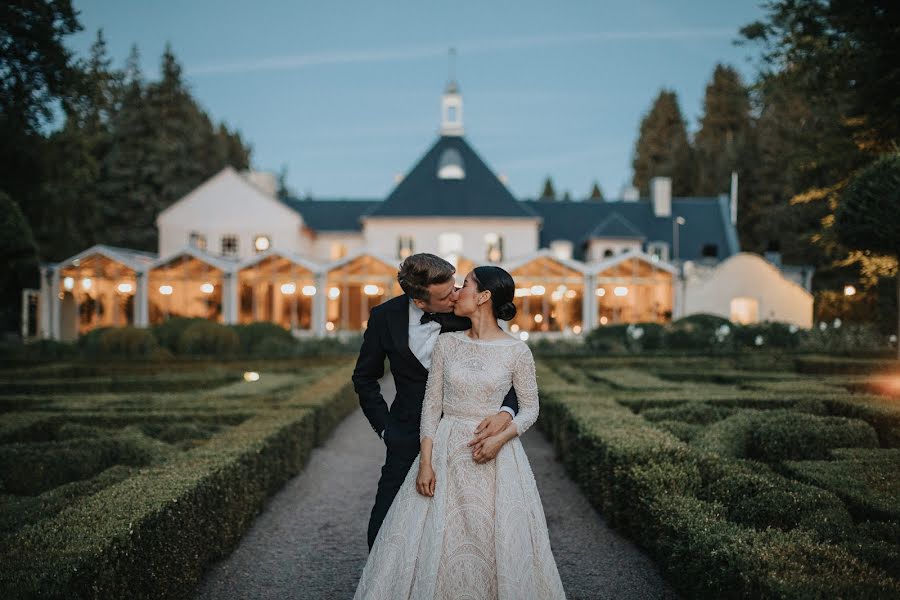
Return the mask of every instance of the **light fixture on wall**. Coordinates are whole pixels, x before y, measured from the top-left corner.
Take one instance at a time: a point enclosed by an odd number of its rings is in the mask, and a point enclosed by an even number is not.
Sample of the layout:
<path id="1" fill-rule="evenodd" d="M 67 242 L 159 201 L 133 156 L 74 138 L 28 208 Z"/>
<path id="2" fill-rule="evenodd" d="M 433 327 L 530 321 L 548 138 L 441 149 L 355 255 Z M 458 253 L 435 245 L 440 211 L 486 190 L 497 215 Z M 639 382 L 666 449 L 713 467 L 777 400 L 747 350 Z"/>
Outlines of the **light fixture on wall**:
<path id="1" fill-rule="evenodd" d="M 163 295 L 171 295 L 173 292 L 173 287 L 169 285 L 161 285 L 159 288 L 159 293 Z"/>
<path id="2" fill-rule="evenodd" d="M 265 236 L 257 236 L 254 240 L 254 246 L 257 252 L 261 252 L 265 251 L 269 249 L 271 244 L 269 237 Z"/>
<path id="3" fill-rule="evenodd" d="M 312 296 L 316 294 L 316 287 L 311 285 L 307 285 L 302 287 L 302 294 L 305 296 Z"/>
<path id="4" fill-rule="evenodd" d="M 200 287 L 201 291 L 204 293 L 209 294 L 213 293 L 215 288 L 213 284 L 208 282 L 204 282 Z"/>
<path id="5" fill-rule="evenodd" d="M 532 286 L 530 290 L 532 295 L 543 295 L 546 291 L 544 286 L 538 285 L 534 285 L 536 286 Z"/>
<path id="6" fill-rule="evenodd" d="M 63 280 L 63 285 L 66 290 L 72 290 L 74 286 L 74 278 L 72 277 L 65 277 Z"/>
<path id="7" fill-rule="evenodd" d="M 851 285 L 845 285 L 844 288 L 844 295 L 847 296 L 851 296 L 855 295 L 857 290 L 856 290 L 855 286 Z"/>
<path id="8" fill-rule="evenodd" d="M 83 278 L 81 282 L 83 290 L 90 290 L 92 286 L 92 282 L 91 278 Z"/>
<path id="9" fill-rule="evenodd" d="M 620 297 L 626 296 L 628 293 L 628 288 L 624 286 L 618 286 L 614 288 L 614 295 Z"/>
<path id="10" fill-rule="evenodd" d="M 296 291 L 296 285 L 293 283 L 285 283 L 280 286 L 280 290 L 282 294 L 289 295 L 293 295 Z"/>
<path id="11" fill-rule="evenodd" d="M 341 292 L 339 287 L 331 287 L 328 293 L 328 297 L 333 300 L 338 298 L 339 297 Z"/>
<path id="12" fill-rule="evenodd" d="M 364 286 L 363 290 L 366 295 L 377 295 L 379 290 L 378 291 L 378 286 L 371 284 L 369 284 Z"/>
<path id="13" fill-rule="evenodd" d="M 117 289 L 120 293 L 129 293 L 133 291 L 133 288 L 132 284 L 128 283 L 122 283 L 118 284 Z"/>
<path id="14" fill-rule="evenodd" d="M 605 288 L 597 288 L 595 294 L 596 292 L 596 296 L 601 297 L 605 296 L 606 292 Z"/>

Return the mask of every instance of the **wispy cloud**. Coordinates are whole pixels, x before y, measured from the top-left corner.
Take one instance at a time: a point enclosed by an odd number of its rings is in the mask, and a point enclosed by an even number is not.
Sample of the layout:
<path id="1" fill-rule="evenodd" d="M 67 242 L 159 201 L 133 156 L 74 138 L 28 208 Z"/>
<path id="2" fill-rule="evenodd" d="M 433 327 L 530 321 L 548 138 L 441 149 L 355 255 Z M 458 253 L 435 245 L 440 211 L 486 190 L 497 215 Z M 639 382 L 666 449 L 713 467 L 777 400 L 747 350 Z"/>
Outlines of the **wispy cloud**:
<path id="1" fill-rule="evenodd" d="M 188 68 L 189 75 L 245 73 L 249 72 L 294 70 L 330 64 L 411 61 L 446 56 L 448 45 L 430 45 L 405 48 L 323 52 L 317 52 L 295 55 L 277 56 L 216 64 L 200 65 Z M 577 33 L 514 37 L 501 39 L 461 41 L 455 45 L 467 54 L 521 49 L 596 43 L 614 41 L 646 41 L 651 40 L 670 41 L 731 38 L 738 34 L 733 26 L 720 28 L 685 29 L 662 31 L 636 31 Z"/>

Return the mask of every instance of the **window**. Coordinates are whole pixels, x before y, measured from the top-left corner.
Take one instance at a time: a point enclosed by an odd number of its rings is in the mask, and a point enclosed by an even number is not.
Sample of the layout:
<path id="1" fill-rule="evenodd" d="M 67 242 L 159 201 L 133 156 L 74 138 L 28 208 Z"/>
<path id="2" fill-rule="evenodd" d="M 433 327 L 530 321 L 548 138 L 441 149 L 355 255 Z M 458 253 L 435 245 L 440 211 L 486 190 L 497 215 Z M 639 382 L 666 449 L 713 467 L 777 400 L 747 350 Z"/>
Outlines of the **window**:
<path id="1" fill-rule="evenodd" d="M 330 249 L 330 258 L 332 261 L 340 259 L 347 255 L 347 248 L 346 244 L 339 242 L 332 242 Z"/>
<path id="2" fill-rule="evenodd" d="M 603 251 L 603 256 L 604 258 L 613 256 L 615 254 L 614 253 L 613 249 L 608 248 Z"/>
<path id="3" fill-rule="evenodd" d="M 759 303 L 757 299 L 748 297 L 734 297 L 730 303 L 730 320 L 735 323 L 746 324 L 754 323 L 758 322 Z"/>
<path id="4" fill-rule="evenodd" d="M 701 254 L 703 257 L 707 257 L 716 258 L 718 255 L 718 248 L 716 244 L 706 244 L 702 247 Z"/>
<path id="5" fill-rule="evenodd" d="M 564 259 L 571 259 L 573 254 L 573 245 L 571 241 L 567 240 L 555 240 L 550 243 L 550 250 L 557 258 Z"/>
<path id="6" fill-rule="evenodd" d="M 254 238 L 254 248 L 257 253 L 265 252 L 267 250 L 271 247 L 271 241 L 269 237 L 264 235 L 259 235 Z"/>
<path id="7" fill-rule="evenodd" d="M 398 258 L 402 260 L 414 253 L 414 240 L 412 236 L 399 236 L 398 241 Z"/>
<path id="8" fill-rule="evenodd" d="M 438 238 L 439 254 L 456 267 L 458 258 L 462 251 L 463 241 L 462 235 L 457 233 L 441 233 Z"/>
<path id="9" fill-rule="evenodd" d="M 190 233 L 189 238 L 189 245 L 194 248 L 205 251 L 207 248 L 207 243 L 206 236 L 198 232 L 195 231 Z"/>
<path id="10" fill-rule="evenodd" d="M 668 244 L 664 242 L 649 242 L 647 252 L 650 255 L 652 260 L 657 261 L 668 261 Z"/>
<path id="11" fill-rule="evenodd" d="M 453 148 L 448 148 L 442 153 L 438 163 L 438 179 L 463 179 L 465 176 L 463 162 L 460 152 Z"/>
<path id="12" fill-rule="evenodd" d="M 491 262 L 499 262 L 503 260 L 503 238 L 499 235 L 495 233 L 489 233 L 485 235 L 486 255 L 487 260 Z"/>
<path id="13" fill-rule="evenodd" d="M 238 236 L 236 235 L 231 234 L 222 236 L 221 241 L 221 255 L 226 256 L 237 256 L 239 251 Z"/>

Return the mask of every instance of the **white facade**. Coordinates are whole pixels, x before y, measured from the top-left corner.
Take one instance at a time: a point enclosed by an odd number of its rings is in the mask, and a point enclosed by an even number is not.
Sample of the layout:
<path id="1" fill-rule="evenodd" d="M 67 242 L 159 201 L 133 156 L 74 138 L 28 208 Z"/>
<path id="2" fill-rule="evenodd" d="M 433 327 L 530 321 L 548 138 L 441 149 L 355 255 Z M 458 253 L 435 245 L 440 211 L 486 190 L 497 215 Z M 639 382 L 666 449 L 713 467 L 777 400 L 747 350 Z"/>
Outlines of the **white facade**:
<path id="1" fill-rule="evenodd" d="M 276 248 L 296 254 L 308 254 L 311 250 L 308 236 L 301 235 L 303 220 L 300 215 L 246 179 L 234 169 L 227 167 L 195 190 L 160 213 L 157 219 L 160 256 L 168 256 L 187 246 L 193 245 L 203 250 L 203 245 L 197 245 L 197 235 L 202 236 L 207 252 L 214 255 L 229 255 L 222 247 L 232 236 L 236 241 L 232 257 L 245 259 L 269 248 Z M 267 244 L 258 238 L 267 238 Z"/>
<path id="2" fill-rule="evenodd" d="M 519 218 L 462 218 L 458 217 L 428 218 L 379 218 L 364 219 L 363 234 L 366 251 L 385 256 L 397 256 L 400 237 L 412 238 L 414 253 L 426 252 L 442 255 L 454 254 L 480 261 L 488 261 L 489 244 L 498 238 L 502 241 L 502 261 L 534 254 L 539 248 L 539 235 L 537 219 Z"/>
<path id="3" fill-rule="evenodd" d="M 688 276 L 684 283 L 684 301 L 683 314 L 710 313 L 738 322 L 780 321 L 791 323 L 804 328 L 813 327 L 813 296 L 807 290 L 784 277 L 776 267 L 758 255 L 747 253 L 739 253 L 727 259 L 712 269 L 700 271 Z"/>

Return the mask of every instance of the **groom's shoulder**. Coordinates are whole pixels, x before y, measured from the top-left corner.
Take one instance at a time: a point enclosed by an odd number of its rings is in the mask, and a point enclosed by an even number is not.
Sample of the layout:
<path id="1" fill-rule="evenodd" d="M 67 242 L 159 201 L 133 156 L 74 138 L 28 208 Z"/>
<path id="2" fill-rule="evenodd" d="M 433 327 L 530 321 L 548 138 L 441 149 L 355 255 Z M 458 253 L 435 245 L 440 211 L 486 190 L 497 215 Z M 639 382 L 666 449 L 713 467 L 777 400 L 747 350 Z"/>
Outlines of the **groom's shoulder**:
<path id="1" fill-rule="evenodd" d="M 404 294 L 402 294 L 384 302 L 376 306 L 371 309 L 371 316 L 380 316 L 389 311 L 408 309 L 408 297 Z"/>

